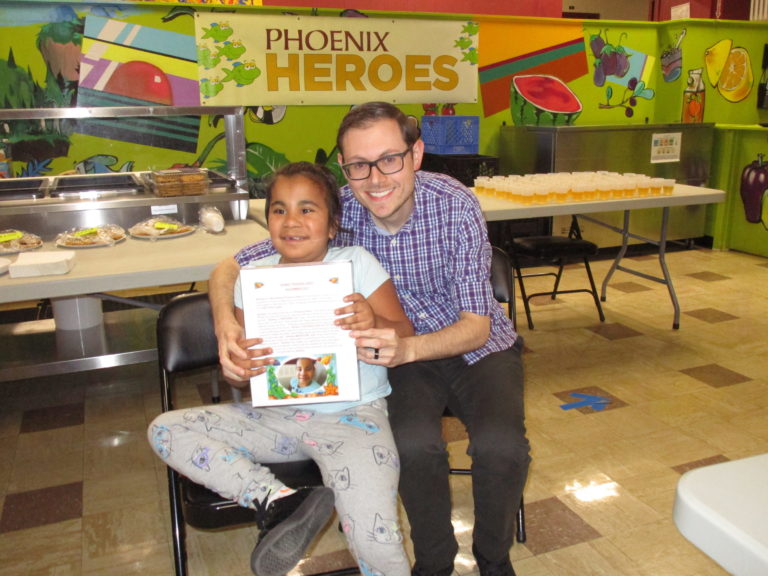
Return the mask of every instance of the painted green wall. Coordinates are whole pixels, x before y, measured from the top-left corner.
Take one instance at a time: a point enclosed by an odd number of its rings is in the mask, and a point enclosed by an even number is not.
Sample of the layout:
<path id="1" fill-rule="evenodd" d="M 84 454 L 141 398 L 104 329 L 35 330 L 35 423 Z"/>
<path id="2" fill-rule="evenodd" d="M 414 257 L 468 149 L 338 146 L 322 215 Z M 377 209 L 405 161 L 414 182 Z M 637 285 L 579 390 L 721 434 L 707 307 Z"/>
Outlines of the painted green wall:
<path id="1" fill-rule="evenodd" d="M 705 71 L 705 122 L 754 127 L 749 137 L 740 137 L 736 157 L 729 160 L 740 168 L 766 150 L 766 130 L 755 126 L 760 122 L 768 122 L 768 111 L 757 109 L 757 84 L 762 74 L 761 63 L 764 43 L 768 43 L 768 23 L 692 20 L 655 23 L 600 21 L 583 21 L 588 73 L 567 84 L 584 106 L 576 125 L 607 125 L 679 123 L 688 69 L 705 68 L 705 51 L 723 38 L 731 40 L 733 46 L 743 47 L 750 55 L 755 85 L 743 102 L 728 102 L 708 80 Z M 75 14 L 80 17 L 94 14 L 175 32 L 192 34 L 194 25 L 190 10 L 182 5 L 148 3 L 109 5 L 80 2 L 62 3 L 4 2 L 0 4 L 0 107 L 31 107 L 23 97 L 25 83 L 11 82 L 8 61 L 12 53 L 16 68 L 13 73 L 25 76 L 45 92 L 48 86 L 47 65 L 35 41 L 45 25 Z M 256 179 L 266 176 L 280 162 L 325 159 L 333 164 L 336 127 L 348 109 L 344 106 L 289 107 L 282 121 L 272 126 L 250 118 L 246 123 L 246 140 L 249 146 L 249 172 Z M 224 141 L 218 142 L 204 158 L 203 148 L 222 132 L 222 125 L 207 117 L 202 120 L 198 149 L 194 154 L 120 142 L 71 132 L 65 135 L 69 147 L 66 153 L 35 164 L 14 162 L 15 174 L 55 174 L 71 170 L 88 158 L 114 156 L 110 169 L 154 170 L 178 164 L 197 164 L 220 169 L 226 164 Z M 625 87 L 609 78 L 604 87 L 595 86 L 592 73 L 594 58 L 589 49 L 590 36 L 597 34 L 654 61 L 646 86 L 654 95 L 635 100 L 631 117 L 626 116 L 624 107 L 614 105 L 620 100 Z M 719 246 L 743 249 L 766 242 L 762 231 L 741 230 L 738 219 L 729 220 L 722 209 L 714 207 L 707 228 Z M 482 103 L 456 105 L 456 114 L 480 116 L 480 154 L 498 155 L 500 126 L 513 123 L 509 108 L 485 118 Z M 662 53 L 676 42 L 684 28 L 686 32 L 680 44 L 683 61 L 680 77 L 670 83 L 663 80 L 659 62 Z M 734 203 L 738 192 L 731 165 L 719 165 L 733 155 L 729 147 L 725 153 L 715 153 L 712 162 L 713 183 L 727 190 Z M 560 25 L 563 21 L 504 17 L 478 17 L 482 44 L 482 25 L 487 21 L 507 23 L 512 30 L 525 26 Z M 452 15 L 394 14 L 395 17 L 456 18 Z M 420 117 L 423 112 L 421 105 L 402 106 L 406 112 Z M 277 13 L 275 9 L 241 8 L 256 13 Z M 726 147 L 727 140 L 719 139 L 717 146 Z M 611 86 L 612 98 L 607 98 L 606 87 Z"/>
<path id="2" fill-rule="evenodd" d="M 720 125 L 715 132 L 714 156 L 720 160 L 713 165 L 712 186 L 728 192 L 725 203 L 712 213 L 709 232 L 714 239 L 714 248 L 737 250 L 768 257 L 768 221 L 763 224 L 748 221 L 741 195 L 741 185 L 742 175 L 746 167 L 754 168 L 753 163 L 758 163 L 758 154 L 762 154 L 764 159 L 768 162 L 768 130 L 754 127 L 731 125 Z M 768 172 L 768 163 L 764 168 Z M 768 197 L 762 200 L 768 203 Z"/>

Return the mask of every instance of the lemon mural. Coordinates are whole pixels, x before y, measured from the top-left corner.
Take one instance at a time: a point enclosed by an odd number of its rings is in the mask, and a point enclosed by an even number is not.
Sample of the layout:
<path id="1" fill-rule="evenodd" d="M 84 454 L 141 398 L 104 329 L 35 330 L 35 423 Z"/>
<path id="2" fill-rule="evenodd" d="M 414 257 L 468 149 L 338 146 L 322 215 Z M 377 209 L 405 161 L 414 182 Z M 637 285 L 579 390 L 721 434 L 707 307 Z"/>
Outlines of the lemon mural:
<path id="1" fill-rule="evenodd" d="M 705 50 L 704 57 L 709 82 L 728 102 L 738 102 L 744 99 L 750 94 L 754 81 L 749 53 L 743 47 L 733 47 L 731 39 L 723 39 Z"/>

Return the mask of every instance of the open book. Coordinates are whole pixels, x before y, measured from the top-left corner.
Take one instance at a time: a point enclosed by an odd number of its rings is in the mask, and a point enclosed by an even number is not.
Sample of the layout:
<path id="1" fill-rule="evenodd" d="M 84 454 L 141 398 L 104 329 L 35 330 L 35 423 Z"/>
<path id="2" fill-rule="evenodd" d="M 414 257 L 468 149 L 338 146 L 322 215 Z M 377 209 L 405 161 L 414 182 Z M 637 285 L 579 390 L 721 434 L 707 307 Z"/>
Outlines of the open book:
<path id="1" fill-rule="evenodd" d="M 352 263 L 348 261 L 292 264 L 247 268 L 241 269 L 240 278 L 246 338 L 260 337 L 264 341 L 260 346 L 271 347 L 276 363 L 268 368 L 266 373 L 251 378 L 252 402 L 254 406 L 272 406 L 360 400 L 360 389 L 356 347 L 348 332 L 334 325 L 336 318 L 334 310 L 345 305 L 343 297 L 353 293 Z"/>

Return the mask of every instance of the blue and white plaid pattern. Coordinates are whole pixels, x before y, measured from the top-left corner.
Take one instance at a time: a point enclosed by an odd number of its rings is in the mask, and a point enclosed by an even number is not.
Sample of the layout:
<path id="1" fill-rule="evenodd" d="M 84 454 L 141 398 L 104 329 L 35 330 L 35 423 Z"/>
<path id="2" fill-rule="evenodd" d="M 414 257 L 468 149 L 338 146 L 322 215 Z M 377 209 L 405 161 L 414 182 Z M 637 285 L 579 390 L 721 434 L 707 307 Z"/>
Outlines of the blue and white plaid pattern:
<path id="1" fill-rule="evenodd" d="M 457 322 L 460 310 L 491 317 L 491 335 L 483 347 L 465 354 L 464 359 L 471 365 L 490 353 L 510 348 L 516 338 L 511 322 L 495 299 L 489 282 L 491 251 L 484 219 L 477 199 L 465 186 L 449 176 L 425 172 L 416 172 L 414 214 L 394 236 L 376 227 L 369 212 L 357 202 L 348 186 L 342 188 L 342 229 L 333 243 L 341 245 L 361 245 L 378 258 L 394 282 L 400 300 L 418 335 L 434 332 Z M 274 251 L 270 241 L 248 246 L 236 255 L 237 262 L 243 265 Z"/>

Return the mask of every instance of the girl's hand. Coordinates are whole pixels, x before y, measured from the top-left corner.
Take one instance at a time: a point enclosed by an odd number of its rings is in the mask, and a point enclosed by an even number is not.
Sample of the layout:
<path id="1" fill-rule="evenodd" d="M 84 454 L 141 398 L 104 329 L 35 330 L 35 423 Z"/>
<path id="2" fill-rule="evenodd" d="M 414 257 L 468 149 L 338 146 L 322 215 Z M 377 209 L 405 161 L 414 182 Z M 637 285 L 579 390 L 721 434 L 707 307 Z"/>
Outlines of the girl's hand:
<path id="1" fill-rule="evenodd" d="M 375 327 L 375 315 L 372 307 L 366 299 L 360 293 L 354 293 L 344 298 L 344 301 L 351 304 L 335 310 L 336 316 L 345 316 L 336 320 L 334 324 L 346 330 L 365 330 Z"/>

